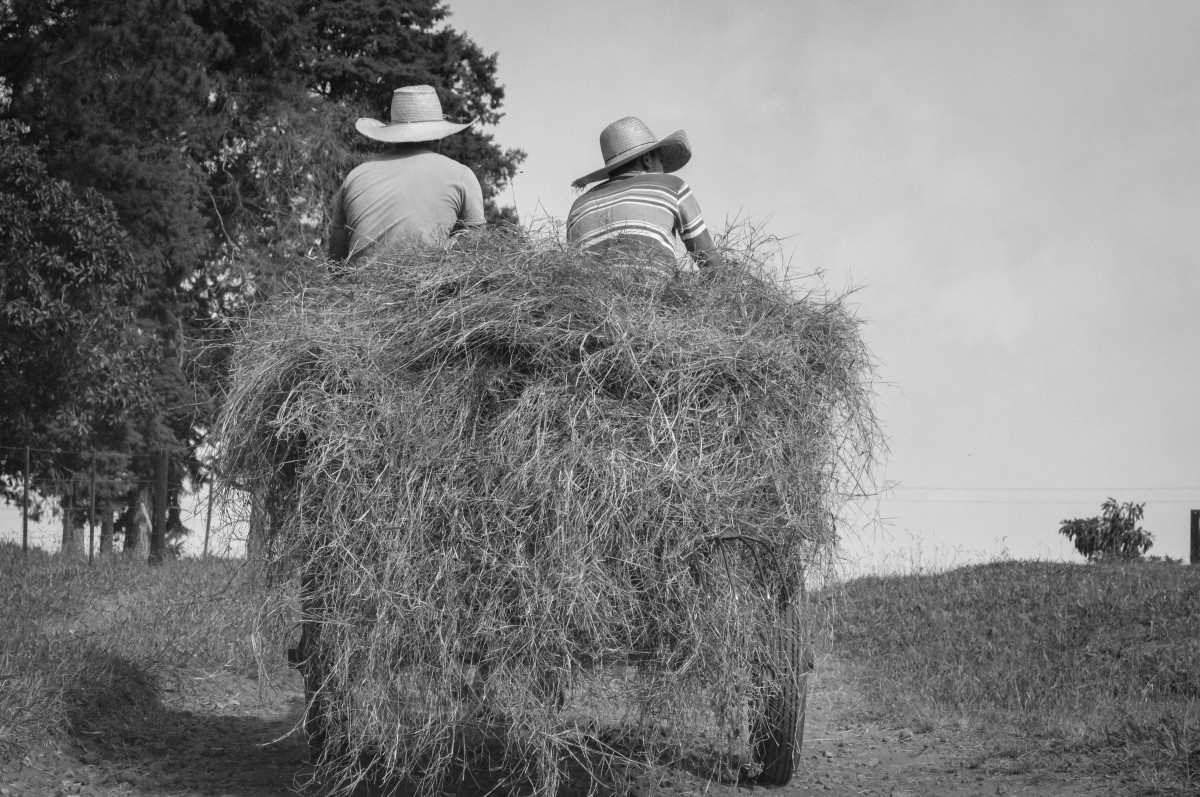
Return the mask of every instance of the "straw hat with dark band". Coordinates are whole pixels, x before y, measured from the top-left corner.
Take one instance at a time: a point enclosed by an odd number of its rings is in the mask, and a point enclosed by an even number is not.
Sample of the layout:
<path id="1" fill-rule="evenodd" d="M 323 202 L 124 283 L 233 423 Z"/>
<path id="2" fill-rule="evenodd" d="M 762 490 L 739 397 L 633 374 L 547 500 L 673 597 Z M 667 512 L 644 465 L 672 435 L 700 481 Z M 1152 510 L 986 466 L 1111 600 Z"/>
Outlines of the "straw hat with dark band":
<path id="1" fill-rule="evenodd" d="M 464 123 L 451 122 L 445 118 L 440 101 L 434 87 L 423 85 L 396 89 L 393 94 L 390 115 L 390 125 L 372 118 L 359 118 L 355 125 L 357 131 L 363 135 L 374 140 L 393 143 L 434 141 L 461 131 L 473 123 L 474 119 Z"/>
<path id="2" fill-rule="evenodd" d="M 621 119 L 607 126 L 600 135 L 600 144 L 605 166 L 574 181 L 572 186 L 581 188 L 592 182 L 606 179 L 612 171 L 657 148 L 661 155 L 665 172 L 674 172 L 686 164 L 691 158 L 690 145 L 683 130 L 678 130 L 662 139 L 657 139 L 646 124 L 636 117 L 629 116 Z"/>

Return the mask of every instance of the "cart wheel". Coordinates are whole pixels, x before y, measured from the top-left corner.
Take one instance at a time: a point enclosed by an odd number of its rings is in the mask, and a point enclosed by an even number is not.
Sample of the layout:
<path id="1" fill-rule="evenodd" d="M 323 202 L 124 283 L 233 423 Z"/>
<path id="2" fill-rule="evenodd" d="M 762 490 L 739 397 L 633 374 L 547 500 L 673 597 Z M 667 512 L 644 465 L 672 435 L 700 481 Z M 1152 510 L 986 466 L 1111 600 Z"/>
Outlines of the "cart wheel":
<path id="1" fill-rule="evenodd" d="M 803 742 L 808 682 L 808 675 L 813 671 L 814 655 L 811 646 L 806 645 L 795 606 L 790 606 L 779 615 L 779 625 L 771 630 L 774 645 L 771 651 L 780 670 L 766 687 L 760 712 L 756 714 L 753 735 L 756 758 L 763 768 L 756 779 L 760 784 L 785 785 L 790 781 L 795 766 L 799 759 Z"/>

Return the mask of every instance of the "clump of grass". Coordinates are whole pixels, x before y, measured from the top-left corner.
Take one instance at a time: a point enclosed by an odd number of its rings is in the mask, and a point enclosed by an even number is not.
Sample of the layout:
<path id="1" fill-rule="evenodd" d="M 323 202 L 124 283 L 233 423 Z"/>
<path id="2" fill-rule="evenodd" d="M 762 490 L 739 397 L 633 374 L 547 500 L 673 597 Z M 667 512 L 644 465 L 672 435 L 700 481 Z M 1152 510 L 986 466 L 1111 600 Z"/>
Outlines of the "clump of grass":
<path id="1" fill-rule="evenodd" d="M 35 741 L 44 737 L 65 723 L 66 711 L 61 692 L 52 673 L 47 673 L 47 664 L 52 660 L 41 651 L 36 631 L 36 619 L 29 616 L 32 601 L 23 587 L 19 565 L 23 563 L 20 551 L 16 546 L 0 542 L 0 604 L 6 608 L 0 615 L 0 761 L 17 757 Z M 35 550 L 29 558 L 28 566 L 42 569 L 47 558 L 43 552 Z M 57 598 L 62 594 L 54 590 L 52 595 Z"/>
<path id="2" fill-rule="evenodd" d="M 0 659 L 0 757 L 13 757 L 43 742 L 92 728 L 132 724 L 155 705 L 161 682 L 184 673 L 230 670 L 247 674 L 259 672 L 252 638 L 258 612 L 254 594 L 238 563 L 222 560 L 183 560 L 152 568 L 119 560 L 100 561 L 93 565 L 69 563 L 36 550 L 24 556 L 17 546 L 0 543 Z"/>
<path id="3" fill-rule="evenodd" d="M 689 273 L 671 277 L 635 259 L 600 261 L 547 240 L 492 234 L 461 241 L 453 250 L 412 249 L 302 287 L 270 304 L 240 331 L 228 396 L 218 429 L 224 478 L 247 494 L 266 520 L 260 544 L 280 584 L 304 579 L 302 602 L 328 698 L 321 709 L 333 751 L 321 761 L 323 778 L 347 786 L 364 776 L 364 756 L 393 773 L 421 772 L 427 789 L 471 753 L 461 729 L 479 725 L 500 735 L 501 756 L 544 792 L 552 790 L 561 757 L 579 749 L 616 754 L 593 728 L 599 705 L 617 713 L 624 737 L 649 757 L 686 748 L 704 722 L 717 738 L 735 739 L 746 721 L 742 705 L 774 654 L 764 637 L 783 583 L 799 591 L 805 574 L 824 566 L 837 543 L 832 518 L 874 452 L 878 439 L 871 404 L 870 364 L 856 321 L 837 296 L 803 295 L 771 278 L 748 250 L 743 265 L 706 280 Z M 732 535 L 769 542 L 774 556 L 753 542 L 724 546 L 713 539 Z M 292 593 L 281 588 L 279 606 L 288 610 Z"/>
<path id="4" fill-rule="evenodd" d="M 1169 563 L 1082 565 L 1009 561 L 923 575 L 862 578 L 847 584 L 840 614 L 840 644 L 847 659 L 864 662 L 860 673 L 872 704 L 894 722 L 928 727 L 959 725 L 983 733 L 1054 741 L 1062 747 L 1095 753 L 1100 760 L 1124 772 L 1138 771 L 1158 788 L 1194 789 L 1200 785 L 1200 572 Z"/>

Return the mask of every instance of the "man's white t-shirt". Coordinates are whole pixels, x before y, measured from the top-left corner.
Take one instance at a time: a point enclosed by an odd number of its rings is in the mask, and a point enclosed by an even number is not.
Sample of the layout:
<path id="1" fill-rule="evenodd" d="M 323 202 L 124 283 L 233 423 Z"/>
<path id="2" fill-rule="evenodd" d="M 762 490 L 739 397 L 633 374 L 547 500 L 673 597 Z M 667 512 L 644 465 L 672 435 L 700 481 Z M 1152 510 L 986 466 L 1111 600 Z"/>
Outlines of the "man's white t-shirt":
<path id="1" fill-rule="evenodd" d="M 471 227 L 485 224 L 481 186 L 473 172 L 465 165 L 425 148 L 418 147 L 368 160 L 351 171 L 334 197 L 331 224 L 334 231 L 344 226 L 349 240 L 349 257 L 353 260 L 368 256 L 379 248 L 414 238 L 429 242 L 445 239 L 456 226 Z"/>

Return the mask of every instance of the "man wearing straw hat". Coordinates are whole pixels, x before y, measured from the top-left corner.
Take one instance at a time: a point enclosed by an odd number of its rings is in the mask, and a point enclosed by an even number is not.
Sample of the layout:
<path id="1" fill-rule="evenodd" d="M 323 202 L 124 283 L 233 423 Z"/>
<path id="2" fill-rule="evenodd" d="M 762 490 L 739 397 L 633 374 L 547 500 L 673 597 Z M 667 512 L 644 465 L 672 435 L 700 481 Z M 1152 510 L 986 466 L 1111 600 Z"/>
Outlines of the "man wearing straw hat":
<path id="1" fill-rule="evenodd" d="M 686 182 L 673 174 L 690 160 L 691 151 L 685 132 L 679 130 L 662 139 L 656 138 L 647 125 L 638 118 L 629 116 L 610 124 L 600 134 L 600 145 L 604 166 L 574 181 L 573 186 L 580 189 L 593 182 L 602 181 L 575 201 L 567 218 L 567 238 L 589 251 L 616 251 L 648 254 L 657 258 L 668 257 L 674 262 L 676 235 L 700 267 L 721 265 L 721 258 L 706 227 L 699 205 Z"/>
<path id="2" fill-rule="evenodd" d="M 389 123 L 364 117 L 356 121 L 356 131 L 372 140 L 397 144 L 395 148 L 358 166 L 349 173 L 334 198 L 328 251 L 331 259 L 359 261 L 374 254 L 387 245 L 406 240 L 433 242 L 446 239 L 453 231 L 484 225 L 483 195 L 478 179 L 468 167 L 432 150 L 430 144 L 463 130 L 475 120 L 460 124 L 446 120 L 436 90 L 429 86 L 411 86 L 394 90 Z"/>

